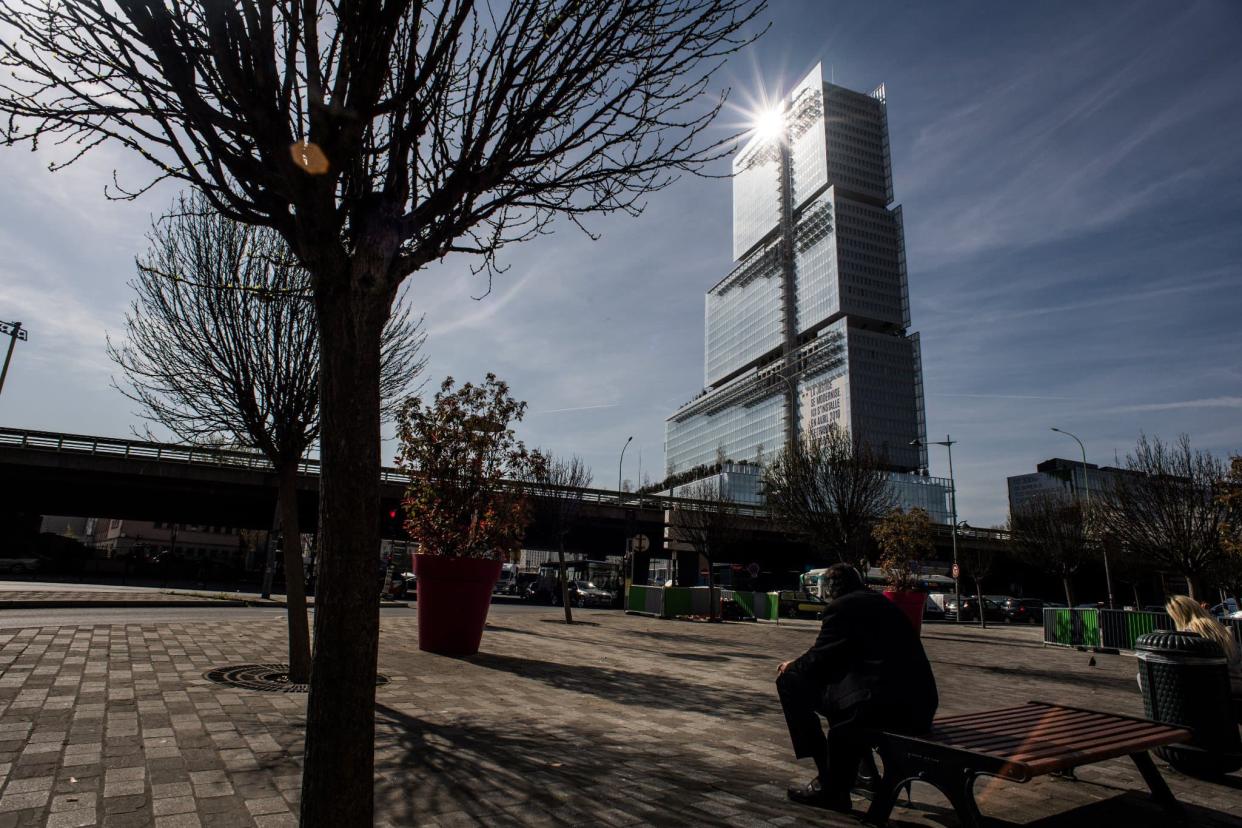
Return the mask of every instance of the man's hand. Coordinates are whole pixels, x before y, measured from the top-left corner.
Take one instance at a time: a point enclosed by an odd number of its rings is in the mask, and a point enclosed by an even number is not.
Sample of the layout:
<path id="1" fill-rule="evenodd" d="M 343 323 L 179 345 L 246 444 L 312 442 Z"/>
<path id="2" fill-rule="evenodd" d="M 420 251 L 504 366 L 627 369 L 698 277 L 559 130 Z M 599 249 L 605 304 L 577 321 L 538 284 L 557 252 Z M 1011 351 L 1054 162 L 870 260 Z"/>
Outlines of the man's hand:
<path id="1" fill-rule="evenodd" d="M 784 673 L 790 666 L 794 662 L 790 661 L 786 661 L 779 664 L 777 669 L 777 673 L 778 677 Z"/>

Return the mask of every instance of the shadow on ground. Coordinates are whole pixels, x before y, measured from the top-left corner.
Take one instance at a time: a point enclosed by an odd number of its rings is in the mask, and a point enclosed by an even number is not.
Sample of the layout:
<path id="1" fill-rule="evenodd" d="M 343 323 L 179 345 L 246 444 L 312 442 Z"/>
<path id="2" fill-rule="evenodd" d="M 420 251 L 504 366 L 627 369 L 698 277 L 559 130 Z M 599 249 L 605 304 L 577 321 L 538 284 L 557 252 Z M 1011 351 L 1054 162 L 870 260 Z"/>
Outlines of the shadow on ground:
<path id="1" fill-rule="evenodd" d="M 762 697 L 752 691 L 687 682 L 667 675 L 635 672 L 597 665 L 563 664 L 536 659 L 481 652 L 464 660 L 470 664 L 511 674 L 543 683 L 555 688 L 622 704 L 653 708 L 665 707 L 675 698 L 679 710 L 726 717 L 754 716 L 772 712 L 773 696 Z"/>
<path id="2" fill-rule="evenodd" d="M 564 825 L 626 825 L 636 821 L 665 826 L 731 826 L 769 823 L 792 817 L 800 824 L 858 826 L 857 819 L 793 805 L 786 800 L 783 786 L 772 782 L 761 770 L 740 760 L 725 767 L 679 750 L 662 749 L 658 736 L 624 733 L 556 732 L 526 728 L 521 731 L 474 722 L 450 724 L 430 723 L 391 707 L 377 705 L 377 736 L 385 747 L 377 756 L 376 810 L 379 819 L 401 825 L 426 824 L 437 816 L 459 823 L 498 826 L 548 824 L 550 816 Z M 896 828 L 918 824 L 897 819 L 889 823 Z"/>

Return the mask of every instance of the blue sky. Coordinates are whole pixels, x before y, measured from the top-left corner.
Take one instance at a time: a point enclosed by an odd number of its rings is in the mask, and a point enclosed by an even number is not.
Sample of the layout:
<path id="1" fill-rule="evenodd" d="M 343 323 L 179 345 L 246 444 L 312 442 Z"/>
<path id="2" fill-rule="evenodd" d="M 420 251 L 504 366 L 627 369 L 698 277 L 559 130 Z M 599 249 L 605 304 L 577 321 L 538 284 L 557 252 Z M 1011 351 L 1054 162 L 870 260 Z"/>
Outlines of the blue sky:
<path id="1" fill-rule="evenodd" d="M 863 90 L 887 83 L 896 199 L 904 208 L 914 329 L 922 335 L 929 435 L 953 434 L 961 517 L 978 526 L 1004 522 L 1006 479 L 1051 456 L 1077 457 L 1077 445 L 1048 427 L 1072 430 L 1085 441 L 1090 462 L 1111 463 L 1143 432 L 1169 437 L 1186 431 L 1197 446 L 1223 454 L 1242 450 L 1242 55 L 1242 5 L 1233 2 L 1067 3 L 796 2 L 773 0 L 770 33 L 723 68 L 718 81 L 734 89 L 719 132 L 744 124 L 747 103 L 784 91 L 820 61 L 840 84 Z M 730 268 L 730 186 L 728 180 L 687 178 L 651 199 L 642 218 L 606 217 L 589 225 L 603 237 L 594 243 L 571 227 L 504 253 L 509 269 L 484 300 L 465 260 L 451 260 L 411 277 L 411 298 L 427 316 L 430 378 L 478 379 L 494 370 L 531 406 L 521 433 L 530 444 L 584 457 L 602 488 L 616 486 L 618 453 L 630 434 L 624 477 L 662 476 L 664 417 L 701 388 L 704 292 Z M 164 211 L 176 191 L 162 186 L 133 204 L 106 202 L 102 191 L 114 171 L 133 182 L 144 175 L 140 164 L 117 149 L 105 149 L 57 175 L 45 170 L 51 154 L 0 148 L 0 319 L 25 321 L 32 339 L 19 345 L 0 404 L 3 425 L 121 436 L 138 424 L 131 405 L 109 386 L 113 369 L 103 352 L 105 332 L 118 333 L 133 265 L 151 215 Z M 932 455 L 932 473 L 947 474 L 943 451 Z"/>

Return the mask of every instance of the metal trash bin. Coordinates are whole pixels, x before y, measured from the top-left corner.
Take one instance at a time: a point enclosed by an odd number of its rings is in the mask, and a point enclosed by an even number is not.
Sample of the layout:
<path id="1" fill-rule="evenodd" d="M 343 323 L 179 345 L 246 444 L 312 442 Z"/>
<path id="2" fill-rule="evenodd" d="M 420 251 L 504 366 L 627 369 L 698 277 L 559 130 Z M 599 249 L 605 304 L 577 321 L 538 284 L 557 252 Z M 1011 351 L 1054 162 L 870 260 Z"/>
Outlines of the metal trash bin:
<path id="1" fill-rule="evenodd" d="M 1242 744 L 1231 710 L 1231 694 L 1227 663 L 1224 652 L 1216 642 L 1190 632 L 1159 630 L 1141 635 L 1135 642 L 1135 652 L 1139 662 L 1139 675 L 1147 718 L 1157 721 L 1187 727 L 1194 731 L 1195 737 L 1189 745 L 1181 744 L 1158 748 L 1157 753 L 1174 767 L 1189 774 L 1211 776 L 1229 773 L 1242 767 Z"/>

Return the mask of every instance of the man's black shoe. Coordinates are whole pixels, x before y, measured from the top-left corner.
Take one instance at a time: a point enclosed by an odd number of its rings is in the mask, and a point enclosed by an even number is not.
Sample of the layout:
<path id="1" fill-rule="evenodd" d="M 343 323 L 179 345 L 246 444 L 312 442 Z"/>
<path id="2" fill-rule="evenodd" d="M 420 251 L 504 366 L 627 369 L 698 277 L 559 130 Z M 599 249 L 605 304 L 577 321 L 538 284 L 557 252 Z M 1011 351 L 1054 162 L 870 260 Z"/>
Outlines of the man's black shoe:
<path id="1" fill-rule="evenodd" d="M 827 809 L 843 813 L 850 813 L 852 809 L 852 802 L 848 793 L 834 796 L 829 794 L 823 790 L 820 780 L 816 777 L 808 783 L 798 786 L 792 786 L 787 789 L 787 796 L 793 802 Z"/>

